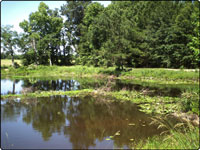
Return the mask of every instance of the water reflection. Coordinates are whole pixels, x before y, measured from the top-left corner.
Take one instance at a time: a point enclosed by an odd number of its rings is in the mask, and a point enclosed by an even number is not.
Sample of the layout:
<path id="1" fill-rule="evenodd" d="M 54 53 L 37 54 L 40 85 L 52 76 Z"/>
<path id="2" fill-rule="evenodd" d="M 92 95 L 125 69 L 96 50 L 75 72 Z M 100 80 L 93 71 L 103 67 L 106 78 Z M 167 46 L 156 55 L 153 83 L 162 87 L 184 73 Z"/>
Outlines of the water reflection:
<path id="1" fill-rule="evenodd" d="M 14 80 L 2 79 L 1 81 L 1 85 L 3 88 L 1 89 L 1 93 L 2 95 L 9 94 L 16 94 L 32 92 L 40 90 L 43 91 L 53 90 L 58 91 L 65 91 L 76 90 L 80 89 L 80 85 L 78 81 L 74 80 L 59 80 L 61 79 L 55 80 L 41 80 L 37 79 L 33 80 L 34 79 L 18 80 Z"/>
<path id="2" fill-rule="evenodd" d="M 23 81 L 21 80 L 13 80 L 1 79 L 1 95 L 10 94 L 19 94 L 23 88 L 22 85 L 23 85 Z"/>
<path id="3" fill-rule="evenodd" d="M 17 94 L 33 92 L 40 90 L 41 91 L 51 91 L 49 90 L 58 91 L 67 91 L 83 89 L 92 88 L 94 89 L 102 86 L 105 85 L 106 81 L 107 80 L 100 80 L 82 79 L 77 80 L 71 79 L 65 80 L 57 79 L 51 80 L 45 79 L 47 80 L 41 79 L 43 80 L 39 79 L 30 78 L 28 79 L 15 80 L 5 79 L 1 79 L 1 95 L 12 94 Z"/>
<path id="4" fill-rule="evenodd" d="M 81 98 L 72 98 L 60 96 L 56 96 L 48 98 L 40 98 L 21 101 L 7 101 L 1 105 L 2 137 L 1 143 L 4 143 L 5 135 L 6 131 L 11 137 L 15 137 L 18 132 L 17 131 L 27 130 L 27 132 L 22 134 L 17 135 L 19 139 L 17 143 L 15 139 L 10 139 L 10 143 L 13 143 L 15 148 L 35 148 L 34 141 L 37 136 L 33 136 L 35 132 L 39 133 L 42 138 L 37 145 L 41 149 L 45 144 L 46 148 L 50 144 L 59 142 L 60 144 L 50 148 L 59 148 L 63 147 L 68 148 L 82 149 L 89 148 L 96 148 L 96 144 L 102 148 L 104 148 L 106 142 L 107 144 L 107 148 L 120 147 L 130 147 L 142 140 L 161 132 L 155 125 L 149 125 L 150 121 L 151 121 L 150 116 L 138 111 L 137 106 L 129 102 L 123 103 L 119 102 L 107 103 L 98 103 L 90 97 Z M 14 128 L 8 128 L 12 125 L 14 120 L 18 121 Z M 61 143 L 58 140 L 63 136 L 66 141 Z M 30 137 L 29 145 L 25 143 L 27 136 Z M 110 141 L 104 140 L 110 136 L 114 136 Z M 21 144 L 19 141 L 23 142 L 23 147 L 18 146 Z M 32 127 L 27 128 L 26 126 L 31 126 Z M 134 139 L 134 141 L 130 141 L 130 139 Z"/>
<path id="5" fill-rule="evenodd" d="M 133 83 L 125 82 L 122 80 L 113 80 L 109 85 L 110 81 L 106 79 L 105 80 L 95 79 L 79 78 L 75 80 L 73 79 L 63 80 L 59 79 L 55 80 L 43 80 L 39 79 L 29 78 L 30 79 L 18 80 L 14 80 L 2 79 L 1 82 L 1 93 L 2 95 L 9 94 L 16 94 L 33 92 L 38 91 L 47 91 L 51 90 L 56 91 L 67 91 L 85 89 L 91 88 L 93 89 L 102 88 L 109 89 L 113 91 L 126 90 L 134 91 L 138 91 L 150 96 L 164 96 L 177 97 L 181 96 L 182 92 L 190 88 L 194 89 L 199 87 L 197 86 L 185 85 L 181 85 L 173 87 L 165 85 L 166 86 L 160 85 L 144 85 L 141 83 Z"/>

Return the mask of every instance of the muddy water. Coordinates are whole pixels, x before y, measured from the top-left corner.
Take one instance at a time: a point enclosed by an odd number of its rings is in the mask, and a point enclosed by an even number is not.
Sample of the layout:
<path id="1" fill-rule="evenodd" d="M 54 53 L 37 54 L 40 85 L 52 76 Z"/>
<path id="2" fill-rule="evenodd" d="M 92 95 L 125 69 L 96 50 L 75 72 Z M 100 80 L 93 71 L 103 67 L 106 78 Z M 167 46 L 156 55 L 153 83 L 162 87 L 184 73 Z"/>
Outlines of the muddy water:
<path id="1" fill-rule="evenodd" d="M 139 111 L 135 104 L 128 102 L 116 102 L 106 103 L 98 102 L 94 99 L 90 97 L 80 98 L 72 98 L 65 96 L 52 96 L 54 97 L 40 98 L 36 98 L 24 100 L 17 99 L 13 100 L 1 100 L 1 144 L 2 148 L 15 148 L 22 149 L 31 148 L 35 149 L 40 148 L 53 148 L 58 149 L 62 148 L 77 149 L 87 148 L 92 149 L 96 148 L 100 149 L 121 148 L 130 148 L 135 146 L 140 140 L 145 141 L 145 139 L 154 135 L 158 135 L 161 131 L 157 129 L 157 126 L 153 125 L 149 125 L 151 116 Z"/>

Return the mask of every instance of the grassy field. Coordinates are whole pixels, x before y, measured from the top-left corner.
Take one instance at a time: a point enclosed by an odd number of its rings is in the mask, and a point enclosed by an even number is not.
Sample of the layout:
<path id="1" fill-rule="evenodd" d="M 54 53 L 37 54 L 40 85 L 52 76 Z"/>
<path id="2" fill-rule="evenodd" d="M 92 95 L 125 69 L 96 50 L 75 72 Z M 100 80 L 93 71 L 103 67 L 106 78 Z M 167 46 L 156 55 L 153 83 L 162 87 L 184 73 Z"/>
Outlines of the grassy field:
<path id="1" fill-rule="evenodd" d="M 198 84 L 199 76 L 199 70 L 195 70 L 188 71 L 188 68 L 186 71 L 182 70 L 170 70 L 162 68 L 158 69 L 159 68 L 134 68 L 130 71 L 123 71 L 121 72 L 117 71 L 116 72 L 114 67 L 105 68 L 101 67 L 97 67 L 77 66 L 36 66 L 32 65 L 27 67 L 26 66 L 22 66 L 16 69 L 11 67 L 7 68 L 1 68 L 1 74 L 3 77 L 6 76 L 12 76 L 12 78 L 23 77 L 65 77 L 69 76 L 84 77 L 103 77 L 103 78 L 112 76 L 114 78 L 123 79 L 138 80 L 150 82 L 157 82 L 166 84 L 175 83 L 185 83 Z"/>
<path id="2" fill-rule="evenodd" d="M 1 67 L 8 67 L 12 66 L 12 60 L 10 59 L 1 59 Z M 14 62 L 18 63 L 21 67 L 22 63 L 21 60 L 14 60 Z"/>

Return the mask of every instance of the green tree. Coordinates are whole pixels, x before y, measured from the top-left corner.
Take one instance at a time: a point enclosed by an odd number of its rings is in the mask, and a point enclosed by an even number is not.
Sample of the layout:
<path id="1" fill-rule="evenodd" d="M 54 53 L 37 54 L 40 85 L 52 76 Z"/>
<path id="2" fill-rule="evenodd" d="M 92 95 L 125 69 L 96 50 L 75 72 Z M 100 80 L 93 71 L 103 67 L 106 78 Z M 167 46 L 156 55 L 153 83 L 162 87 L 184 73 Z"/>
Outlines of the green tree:
<path id="1" fill-rule="evenodd" d="M 8 25 L 6 26 L 1 27 L 1 44 L 3 51 L 10 55 L 11 55 L 12 59 L 12 65 L 14 68 L 14 58 L 15 50 L 17 49 L 18 37 L 18 33 L 16 31 L 12 31 L 13 26 Z"/>
<path id="2" fill-rule="evenodd" d="M 98 55 L 98 50 L 101 46 L 103 40 L 102 38 L 103 32 L 100 28 L 101 31 L 99 31 L 99 25 L 95 24 L 98 22 L 99 18 L 99 17 L 104 9 L 104 8 L 100 3 L 94 2 L 96 3 L 92 3 L 89 5 L 87 7 L 84 14 L 85 14 L 83 20 L 82 24 L 80 26 L 81 35 L 79 44 L 78 46 L 78 50 L 79 60 L 83 65 L 87 64 L 88 65 L 93 65 L 98 66 L 98 64 L 99 60 L 97 60 L 99 56 Z"/>
<path id="3" fill-rule="evenodd" d="M 180 10 L 178 15 L 176 16 L 174 28 L 175 32 L 174 40 L 173 41 L 175 45 L 176 50 L 172 56 L 174 57 L 175 63 L 175 67 L 178 67 L 183 66 L 187 68 L 192 68 L 194 67 L 193 63 L 194 59 L 194 51 L 189 48 L 187 44 L 191 42 L 191 37 L 196 34 L 195 33 L 194 30 L 195 26 L 196 25 L 192 24 L 192 15 L 194 7 L 194 4 L 191 2 L 182 2 L 182 7 Z"/>
<path id="4" fill-rule="evenodd" d="M 133 5 L 133 2 L 114 2 L 106 8 L 103 15 L 101 17 L 99 24 L 100 26 L 104 25 L 106 29 L 106 38 L 105 43 L 104 41 L 100 50 L 107 51 L 103 54 L 107 54 L 103 57 L 107 60 L 111 62 L 107 64 L 115 65 L 117 70 L 123 70 L 123 67 L 128 64 L 128 60 L 133 66 L 137 59 L 137 56 L 142 54 L 142 51 L 138 48 L 138 44 L 142 38 L 138 31 L 138 29 L 136 26 L 135 22 L 131 19 L 132 15 L 128 12 L 131 10 L 131 6 Z"/>
<path id="5" fill-rule="evenodd" d="M 72 59 L 72 55 L 77 52 L 77 48 L 80 40 L 81 35 L 82 37 L 80 30 L 80 24 L 82 23 L 84 16 L 84 12 L 87 6 L 88 5 L 92 2 L 89 1 L 67 1 L 67 3 L 61 7 L 60 11 L 63 16 L 65 16 L 66 19 L 64 23 L 64 28 L 62 34 L 62 43 L 64 55 L 64 59 L 62 59 L 63 63 L 66 64 L 71 64 Z M 67 55 L 67 59 L 65 59 L 65 55 Z"/>
<path id="6" fill-rule="evenodd" d="M 47 64 L 51 65 L 55 63 L 58 63 L 58 52 L 60 49 L 61 33 L 60 35 L 63 24 L 63 19 L 59 16 L 58 9 L 54 10 L 49 9 L 49 8 L 45 3 L 41 2 L 38 8 L 38 11 L 31 13 L 29 17 L 29 21 L 24 21 L 20 23 L 20 27 L 24 29 L 24 31 L 28 37 L 29 38 L 29 42 L 31 42 L 31 47 L 28 52 L 27 50 L 28 55 L 34 55 L 35 60 L 34 61 L 38 64 Z M 32 58 L 34 57 L 29 57 Z"/>
<path id="7" fill-rule="evenodd" d="M 200 20 L 199 15 L 199 4 L 196 0 L 194 3 L 194 7 L 191 17 L 192 20 L 191 20 L 192 25 L 194 25 L 194 30 L 193 35 L 192 35 L 188 37 L 192 40 L 188 43 L 188 47 L 189 47 L 192 52 L 193 50 L 194 56 L 194 57 L 192 65 L 195 65 L 193 66 L 198 67 L 199 63 L 198 65 L 199 61 L 199 56 L 200 52 L 199 50 L 200 46 L 199 35 L 200 37 L 199 29 L 200 27 L 199 18 Z"/>

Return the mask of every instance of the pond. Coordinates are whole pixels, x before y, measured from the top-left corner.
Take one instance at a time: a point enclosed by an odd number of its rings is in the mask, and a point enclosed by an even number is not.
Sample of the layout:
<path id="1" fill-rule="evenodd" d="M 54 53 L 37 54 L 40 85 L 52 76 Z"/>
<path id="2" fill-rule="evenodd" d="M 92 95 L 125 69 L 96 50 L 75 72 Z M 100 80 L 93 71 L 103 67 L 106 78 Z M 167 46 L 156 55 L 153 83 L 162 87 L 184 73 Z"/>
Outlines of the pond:
<path id="1" fill-rule="evenodd" d="M 158 130 L 156 125 L 149 125 L 151 121 L 151 116 L 139 111 L 137 106 L 130 102 L 114 102 L 106 103 L 98 102 L 94 99 L 90 97 L 80 98 L 74 98 L 66 96 L 54 96 L 50 97 L 28 99 L 22 100 L 18 99 L 12 100 L 1 100 L 1 142 L 2 148 L 15 148 L 22 149 L 31 148 L 35 149 L 40 148 L 52 148 L 59 149 L 63 148 L 86 149 L 103 148 L 107 149 L 114 148 L 128 148 L 132 147 L 140 141 L 143 141 L 149 137 L 160 134 L 162 130 Z"/>
<path id="2" fill-rule="evenodd" d="M 61 96 L 56 96 L 36 98 L 29 98 L 21 99 L 17 98 L 13 100 L 1 100 L 1 142 L 2 148 L 13 148 L 22 149 L 31 148 L 35 149 L 50 148 L 60 149 L 64 148 L 73 149 L 95 149 L 93 148 L 101 149 L 122 148 L 126 149 L 135 147 L 140 141 L 144 141 L 149 137 L 160 134 L 163 130 L 157 129 L 157 125 L 150 125 L 151 121 L 151 116 L 139 111 L 138 106 L 130 102 L 124 102 L 114 101 L 110 102 L 106 101 L 102 101 L 102 97 L 69 97 L 65 95 Z M 157 85 L 138 83 L 130 83 L 120 80 L 112 80 L 114 81 L 81 78 L 75 79 L 23 79 L 17 80 L 5 79 L 1 79 L 1 94 L 3 95 L 12 93 L 15 94 L 19 94 L 25 92 L 56 90 L 56 91 L 60 90 L 64 91 L 84 89 L 90 88 L 94 89 L 99 88 L 110 88 L 110 90 L 135 90 L 141 92 L 145 90 L 151 91 L 149 95 L 152 96 L 161 95 L 176 96 L 180 96 L 182 91 L 191 87 L 181 86 L 183 88 L 171 86 Z"/>
<path id="3" fill-rule="evenodd" d="M 146 92 L 145 94 L 149 95 L 150 96 L 162 96 L 179 97 L 183 91 L 189 87 L 190 88 L 197 88 L 199 87 L 194 87 L 194 85 L 179 85 L 179 87 L 175 86 L 171 86 L 152 84 L 134 83 L 125 82 L 122 80 L 114 80 L 110 82 L 106 79 L 105 80 L 95 79 L 89 79 L 85 78 L 81 79 L 53 79 L 55 80 L 49 79 L 40 79 L 34 78 L 32 79 L 25 79 L 15 80 L 5 79 L 1 79 L 1 95 L 12 94 L 18 94 L 32 92 L 39 91 L 37 90 L 44 91 L 51 91 L 49 90 L 58 91 L 67 91 L 85 89 L 90 88 L 95 89 L 103 87 L 109 88 L 113 91 L 126 90 L 132 91 L 133 90 L 141 92 Z"/>

